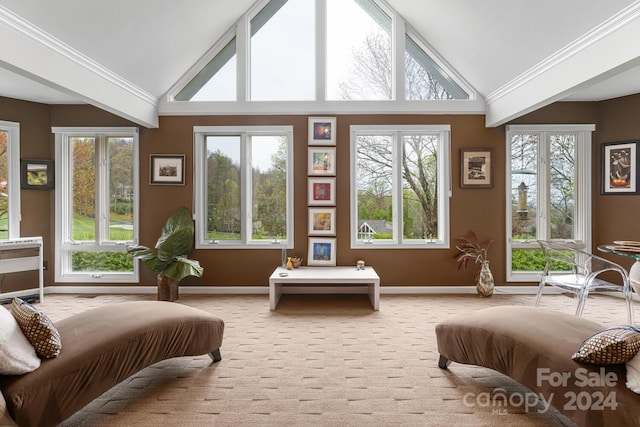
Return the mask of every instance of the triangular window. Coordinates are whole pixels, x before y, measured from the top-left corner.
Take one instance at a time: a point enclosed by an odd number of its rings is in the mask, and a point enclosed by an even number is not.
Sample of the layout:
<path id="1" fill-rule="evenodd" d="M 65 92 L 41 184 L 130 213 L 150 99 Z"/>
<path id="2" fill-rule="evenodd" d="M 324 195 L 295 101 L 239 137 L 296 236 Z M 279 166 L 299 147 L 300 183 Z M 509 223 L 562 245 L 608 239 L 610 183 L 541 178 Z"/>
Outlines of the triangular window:
<path id="1" fill-rule="evenodd" d="M 218 50 L 214 57 L 185 84 L 177 88 L 173 100 L 182 101 L 390 101 L 472 99 L 474 94 L 470 87 L 454 76 L 437 56 L 430 54 L 418 36 L 407 30 L 403 40 L 395 40 L 393 19 L 402 20 L 394 11 L 374 0 L 272 0 L 262 3 L 245 15 Z M 316 4 L 326 4 L 326 9 L 318 8 Z M 244 27 L 250 37 L 243 36 Z M 407 28 L 403 21 L 401 28 Z"/>

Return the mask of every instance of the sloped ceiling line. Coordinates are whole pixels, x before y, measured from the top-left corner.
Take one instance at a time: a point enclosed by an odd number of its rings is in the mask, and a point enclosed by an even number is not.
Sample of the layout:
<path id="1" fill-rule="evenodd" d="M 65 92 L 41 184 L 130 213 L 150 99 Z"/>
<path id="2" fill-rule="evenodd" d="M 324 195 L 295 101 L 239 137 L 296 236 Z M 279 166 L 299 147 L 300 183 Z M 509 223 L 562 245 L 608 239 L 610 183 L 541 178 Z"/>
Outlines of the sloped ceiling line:
<path id="1" fill-rule="evenodd" d="M 158 127 L 157 105 L 158 101 L 155 97 L 139 88 L 78 51 L 69 46 L 0 5 L 0 37 L 3 41 L 3 47 L 0 51 L 0 63 L 6 64 L 8 68 L 26 77 L 34 79 L 58 90 L 78 96 L 86 102 L 125 118 L 146 127 Z"/>
<path id="2" fill-rule="evenodd" d="M 600 77 L 616 69 L 623 70 L 624 66 L 640 58 L 640 45 L 635 41 L 640 39 L 640 2 L 635 2 L 630 6 L 573 42 L 558 51 L 510 82 L 488 95 L 486 99 L 487 108 L 486 119 L 486 127 L 495 127 L 515 118 L 564 98 L 573 89 L 589 82 L 597 81 Z"/>

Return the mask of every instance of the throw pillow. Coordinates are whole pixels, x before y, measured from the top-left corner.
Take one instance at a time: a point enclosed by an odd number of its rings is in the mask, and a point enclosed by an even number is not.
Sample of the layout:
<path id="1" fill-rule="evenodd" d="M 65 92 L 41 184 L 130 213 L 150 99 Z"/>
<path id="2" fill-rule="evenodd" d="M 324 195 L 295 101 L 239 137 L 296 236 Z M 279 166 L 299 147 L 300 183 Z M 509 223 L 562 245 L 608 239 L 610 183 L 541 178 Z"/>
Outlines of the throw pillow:
<path id="1" fill-rule="evenodd" d="M 625 364 L 626 368 L 626 387 L 635 393 L 640 394 L 640 352 Z"/>
<path id="2" fill-rule="evenodd" d="M 39 357 L 46 358 L 54 358 L 58 356 L 61 350 L 61 341 L 59 333 L 50 319 L 42 312 L 30 304 L 18 298 L 14 298 L 12 305 L 12 312 L 24 334 L 35 349 Z"/>
<path id="3" fill-rule="evenodd" d="M 620 326 L 603 330 L 584 340 L 576 352 L 572 355 L 572 359 L 576 361 L 600 365 L 609 365 L 625 363 L 633 358 L 640 350 L 640 329 L 630 326 Z"/>
<path id="4" fill-rule="evenodd" d="M 30 372 L 38 368 L 41 362 L 34 349 L 21 330 L 16 320 L 9 311 L 0 305 L 0 374 L 5 375 L 19 375 Z"/>

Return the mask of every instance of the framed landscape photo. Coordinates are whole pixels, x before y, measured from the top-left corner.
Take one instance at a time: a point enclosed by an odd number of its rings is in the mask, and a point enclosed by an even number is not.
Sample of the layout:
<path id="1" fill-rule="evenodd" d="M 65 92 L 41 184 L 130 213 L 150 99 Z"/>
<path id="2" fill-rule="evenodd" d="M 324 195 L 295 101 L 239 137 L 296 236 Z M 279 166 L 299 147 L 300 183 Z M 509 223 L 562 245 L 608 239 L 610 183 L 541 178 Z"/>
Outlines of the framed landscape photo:
<path id="1" fill-rule="evenodd" d="M 335 134 L 336 128 L 336 117 L 310 117 L 308 124 L 309 130 L 308 145 L 336 145 L 336 138 Z"/>
<path id="2" fill-rule="evenodd" d="M 150 185 L 185 185 L 185 155 L 178 155 L 150 154 Z"/>
<path id="3" fill-rule="evenodd" d="M 462 148 L 460 156 L 461 160 L 461 171 L 460 188 L 493 188 L 493 149 L 489 148 Z"/>
<path id="4" fill-rule="evenodd" d="M 336 175 L 336 147 L 315 147 L 308 149 L 308 175 Z"/>
<path id="5" fill-rule="evenodd" d="M 336 266 L 336 238 L 309 238 L 309 248 L 307 265 L 312 266 Z"/>
<path id="6" fill-rule="evenodd" d="M 335 236 L 336 232 L 335 230 L 336 216 L 336 207 L 332 208 L 308 208 L 309 214 L 308 234 L 311 236 Z"/>
<path id="7" fill-rule="evenodd" d="M 313 206 L 335 206 L 336 179 L 334 178 L 308 178 L 308 205 Z"/>
<path id="8" fill-rule="evenodd" d="M 53 160 L 39 160 L 21 159 L 21 189 L 27 189 L 46 190 L 54 188 L 54 164 Z"/>
<path id="9" fill-rule="evenodd" d="M 601 194 L 606 195 L 610 195 L 639 194 L 638 187 L 638 179 L 639 175 L 638 164 L 638 141 L 624 141 L 626 142 L 608 143 L 602 144 L 602 168 L 601 166 L 602 179 Z"/>

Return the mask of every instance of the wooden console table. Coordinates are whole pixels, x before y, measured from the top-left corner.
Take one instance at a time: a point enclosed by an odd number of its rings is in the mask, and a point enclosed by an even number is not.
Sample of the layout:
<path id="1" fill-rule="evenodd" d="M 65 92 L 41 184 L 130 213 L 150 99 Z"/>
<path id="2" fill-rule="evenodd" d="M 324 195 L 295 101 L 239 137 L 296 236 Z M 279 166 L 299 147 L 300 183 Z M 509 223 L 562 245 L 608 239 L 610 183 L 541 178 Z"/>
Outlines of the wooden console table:
<path id="1" fill-rule="evenodd" d="M 277 267 L 269 278 L 269 287 L 270 309 L 275 310 L 282 294 L 284 285 L 334 285 L 338 286 L 367 285 L 369 297 L 374 310 L 379 310 L 380 278 L 372 267 L 368 266 L 363 270 L 357 270 L 355 266 L 340 266 L 338 267 L 302 267 L 291 270 L 281 267 Z M 320 287 L 312 289 L 315 291 L 335 290 L 335 286 L 324 289 Z M 286 272 L 287 276 L 280 276 Z"/>

